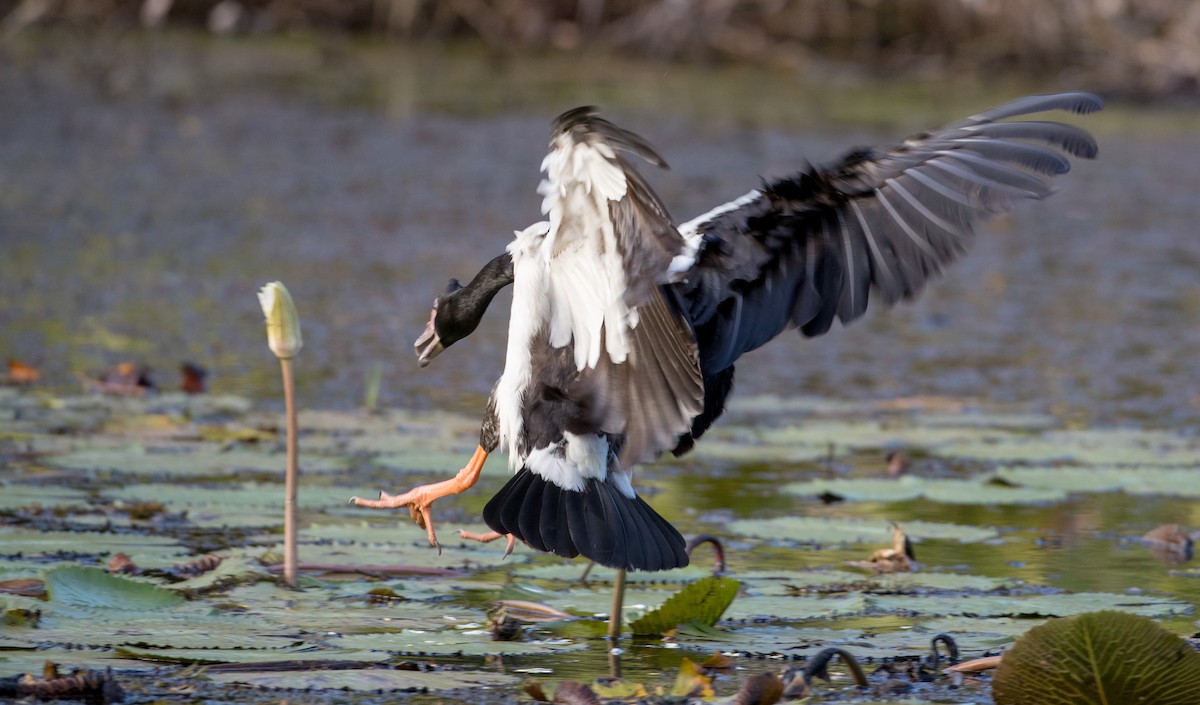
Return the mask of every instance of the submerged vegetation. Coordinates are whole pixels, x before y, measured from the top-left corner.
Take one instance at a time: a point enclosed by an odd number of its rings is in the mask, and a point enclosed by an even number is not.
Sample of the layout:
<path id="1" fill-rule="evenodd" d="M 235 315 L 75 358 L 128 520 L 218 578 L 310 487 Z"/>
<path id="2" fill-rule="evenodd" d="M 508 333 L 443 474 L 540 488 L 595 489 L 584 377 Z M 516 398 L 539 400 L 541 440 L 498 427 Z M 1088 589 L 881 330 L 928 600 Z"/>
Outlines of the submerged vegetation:
<path id="1" fill-rule="evenodd" d="M 634 633 L 614 674 L 603 624 L 613 572 L 530 552 L 470 544 L 446 545 L 440 556 L 405 515 L 382 517 L 345 505 L 346 497 L 380 483 L 404 485 L 440 475 L 475 441 L 473 418 L 408 412 L 306 412 L 300 418 L 304 481 L 300 493 L 300 587 L 289 591 L 280 582 L 284 439 L 278 417 L 235 397 L 160 394 L 136 398 L 50 396 L 0 388 L 0 613 L 0 675 L 41 672 L 44 661 L 101 672 L 109 666 L 128 697 L 170 699 L 164 688 L 253 700 L 281 689 L 443 692 L 445 702 L 478 702 L 480 687 L 506 701 L 532 676 L 550 691 L 562 680 L 618 700 L 661 695 L 797 692 L 790 661 L 808 662 L 832 647 L 863 664 L 869 687 L 859 690 L 838 660 L 829 665 L 829 681 L 802 682 L 814 700 L 877 702 L 892 697 L 931 699 L 952 686 L 959 701 L 989 702 L 989 676 L 957 685 L 930 662 L 930 641 L 945 633 L 963 659 L 999 654 L 1023 633 L 1049 619 L 1106 610 L 1152 618 L 1187 636 L 1200 598 L 1200 576 L 1183 558 L 1159 560 L 1139 539 L 1147 516 L 1200 525 L 1194 504 L 1171 499 L 1191 496 L 1195 484 L 1160 479 L 1187 468 L 1183 454 L 1200 452 L 1195 439 L 1168 433 L 1066 428 L 1054 417 L 975 409 L 948 418 L 935 399 L 906 409 L 889 403 L 831 404 L 814 399 L 742 399 L 709 454 L 700 445 L 695 461 L 663 464 L 647 477 L 655 502 L 687 528 L 725 538 L 728 577 L 714 578 L 703 557 L 682 571 L 629 575 L 625 617 Z M 502 458 L 488 466 L 478 490 L 447 503 L 446 518 L 473 529 L 479 506 L 506 475 Z M 1103 520 L 1031 530 L 1031 515 L 1055 515 L 1066 502 L 1111 507 Z M 893 543 L 912 559 L 903 572 L 879 572 L 863 559 Z M 1115 469 L 1135 482 L 1060 485 L 1057 472 L 1110 476 Z M 884 479 L 887 451 L 902 448 L 910 460 L 899 479 Z M 1074 569 L 1080 589 L 1067 590 L 1054 575 L 1084 557 L 1104 564 Z M 786 449 L 794 458 L 761 464 Z M 763 500 L 781 482 L 790 492 Z M 750 679 L 765 669 L 774 680 Z"/>

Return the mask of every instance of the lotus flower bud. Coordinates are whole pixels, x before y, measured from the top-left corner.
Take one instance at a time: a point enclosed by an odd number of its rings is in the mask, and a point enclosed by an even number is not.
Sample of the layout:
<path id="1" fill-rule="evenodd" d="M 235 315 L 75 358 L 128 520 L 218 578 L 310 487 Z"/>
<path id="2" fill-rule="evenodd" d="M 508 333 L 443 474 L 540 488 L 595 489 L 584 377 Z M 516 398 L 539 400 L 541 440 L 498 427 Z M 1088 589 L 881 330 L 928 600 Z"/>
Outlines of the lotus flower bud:
<path id="1" fill-rule="evenodd" d="M 268 344 L 273 353 L 280 359 L 291 359 L 301 350 L 303 344 L 298 315 L 292 299 L 286 287 L 280 282 L 270 282 L 257 293 L 266 319 Z"/>

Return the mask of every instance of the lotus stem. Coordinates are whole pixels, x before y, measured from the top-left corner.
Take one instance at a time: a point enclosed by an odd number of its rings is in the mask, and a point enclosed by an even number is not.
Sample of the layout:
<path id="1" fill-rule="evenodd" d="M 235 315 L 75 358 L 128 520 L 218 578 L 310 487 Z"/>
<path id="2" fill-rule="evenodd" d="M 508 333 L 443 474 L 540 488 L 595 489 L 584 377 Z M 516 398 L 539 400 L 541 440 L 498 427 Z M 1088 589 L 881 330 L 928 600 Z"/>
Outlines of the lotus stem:
<path id="1" fill-rule="evenodd" d="M 297 587 L 297 577 L 298 551 L 297 544 L 297 520 L 296 515 L 298 476 L 298 438 L 297 419 L 294 395 L 294 379 L 292 361 L 289 357 L 280 359 L 284 390 L 286 425 L 286 457 L 284 519 L 284 582 L 291 587 Z"/>
<path id="2" fill-rule="evenodd" d="M 714 562 L 713 575 L 723 575 L 726 571 L 725 551 L 722 543 L 716 536 L 709 534 L 702 534 L 696 536 L 689 541 L 685 547 L 685 551 L 690 557 L 693 551 L 699 546 L 705 543 L 709 543 L 713 546 L 714 554 Z"/>
<path id="3" fill-rule="evenodd" d="M 835 647 L 831 647 L 823 650 L 811 658 L 807 663 L 802 674 L 805 683 L 811 683 L 814 677 L 819 677 L 827 681 L 830 680 L 827 670 L 828 664 L 835 656 L 839 656 L 848 669 L 857 686 L 862 689 L 870 686 L 861 666 L 853 655 L 843 649 Z"/>

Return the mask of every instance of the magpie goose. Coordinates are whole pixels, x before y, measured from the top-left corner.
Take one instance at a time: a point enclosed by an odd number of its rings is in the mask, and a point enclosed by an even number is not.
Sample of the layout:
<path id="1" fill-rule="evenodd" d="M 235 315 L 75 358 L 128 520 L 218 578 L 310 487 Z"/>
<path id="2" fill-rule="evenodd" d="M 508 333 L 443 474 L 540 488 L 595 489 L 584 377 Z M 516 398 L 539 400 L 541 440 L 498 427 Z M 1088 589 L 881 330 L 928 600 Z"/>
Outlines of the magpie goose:
<path id="1" fill-rule="evenodd" d="M 636 157 L 663 168 L 666 164 L 643 139 L 580 107 L 556 119 L 540 188 L 546 220 L 525 229 L 465 287 L 452 279 L 415 346 L 421 366 L 475 329 L 497 290 L 514 285 L 505 370 L 492 392 L 475 455 L 454 479 L 375 500 L 351 500 L 363 506 L 407 507 L 437 545 L 429 510 L 433 500 L 472 487 L 488 454 L 502 445 L 516 473 L 484 508 L 484 519 L 495 533 L 565 557 L 583 556 L 617 569 L 663 570 L 688 564 L 682 536 L 637 495 L 631 483 L 634 467 L 666 450 L 682 455 L 722 413 L 738 358 L 791 328 L 810 338 L 827 332 L 836 318 L 846 325 L 863 314 L 872 295 L 887 305 L 918 295 L 926 281 L 968 249 L 976 221 L 1052 192 L 1049 179 L 1070 169 L 1066 155 L 1092 159 L 1099 150 L 1091 134 L 1070 124 L 1014 118 L 1055 109 L 1086 115 L 1103 107 L 1098 96 L 1077 92 L 1025 97 L 893 145 L 852 151 L 836 162 L 769 182 L 678 227 L 631 162 Z"/>

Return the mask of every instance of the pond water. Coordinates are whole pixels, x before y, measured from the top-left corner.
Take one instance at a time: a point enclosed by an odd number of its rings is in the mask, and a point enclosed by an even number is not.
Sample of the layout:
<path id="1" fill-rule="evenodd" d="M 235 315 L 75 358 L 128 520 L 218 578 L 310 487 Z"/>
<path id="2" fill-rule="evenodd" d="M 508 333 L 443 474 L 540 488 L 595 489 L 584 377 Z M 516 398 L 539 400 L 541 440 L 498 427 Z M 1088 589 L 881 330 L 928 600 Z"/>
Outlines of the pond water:
<path id="1" fill-rule="evenodd" d="M 763 177 L 783 175 L 857 145 L 885 142 L 1020 94 L 1081 86 L 877 85 L 849 73 L 831 79 L 744 68 L 647 65 L 597 56 L 484 57 L 467 50 L 405 50 L 333 39 L 215 41 L 183 35 L 82 40 L 54 35 L 19 37 L 0 64 L 0 353 L 40 367 L 47 390 L 77 390 L 77 378 L 124 359 L 151 365 L 162 389 L 176 387 L 178 363 L 190 359 L 210 369 L 212 392 L 248 396 L 267 409 L 278 409 L 277 368 L 265 345 L 255 290 L 268 280 L 284 280 L 301 310 L 306 345 L 299 362 L 300 404 L 308 410 L 361 407 L 372 371 L 381 371 L 380 407 L 476 414 L 502 367 L 507 300 L 502 294 L 479 332 L 420 371 L 410 349 L 447 277 L 468 277 L 504 247 L 513 230 L 539 218 L 536 186 L 550 118 L 569 106 L 592 102 L 657 146 L 673 170 L 647 175 L 680 221 L 745 192 Z M 912 304 L 871 312 L 851 327 L 812 341 L 786 335 L 739 364 L 738 395 L 810 396 L 870 405 L 908 399 L 916 406 L 1050 415 L 1054 428 L 1165 429 L 1189 449 L 1200 426 L 1200 241 L 1194 226 L 1200 219 L 1200 112 L 1113 106 L 1098 116 L 1071 118 L 1101 139 L 1100 160 L 1076 165 L 1052 198 L 982 227 L 974 250 Z M 778 493 L 781 481 L 881 475 L 884 450 L 875 444 L 823 464 L 700 460 L 653 469 L 651 502 L 689 534 L 739 519 L 788 515 L 908 522 L 918 520 L 999 527 L 1004 538 L 991 542 L 932 541 L 918 546 L 918 560 L 945 570 L 1083 592 L 1171 596 L 1200 605 L 1200 577 L 1160 562 L 1132 538 L 1166 521 L 1200 528 L 1196 494 L 1078 493 L 1056 502 L 979 505 L 919 499 L 821 504 Z M 859 546 L 798 555 L 784 545 L 734 542 L 734 571 L 839 565 L 866 557 Z M 532 657 L 516 663 L 588 680 L 607 663 L 602 650 L 579 656 Z M 961 477 L 993 470 L 995 463 L 918 453 L 913 471 L 922 476 Z M 678 654 L 654 645 L 634 648 L 625 670 L 646 679 L 678 667 Z M 497 477 L 454 506 L 463 521 L 478 513 Z M 1192 630 L 1193 614 L 1159 615 L 1179 634 Z M 828 621 L 836 628 L 883 624 L 892 616 Z M 763 428 L 804 422 L 802 415 L 767 418 Z M 354 482 L 391 483 L 397 479 L 373 470 Z M 741 431 L 757 433 L 751 404 Z"/>

